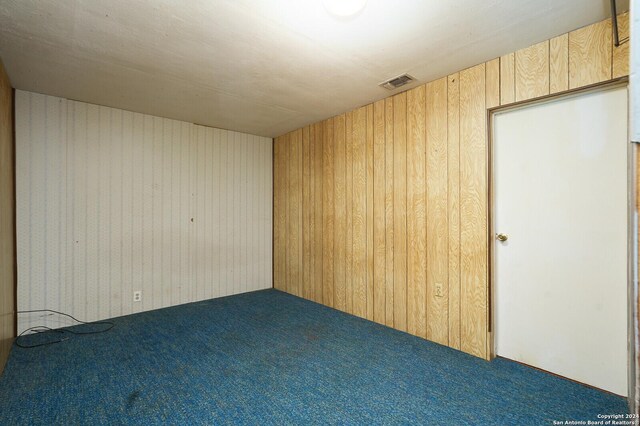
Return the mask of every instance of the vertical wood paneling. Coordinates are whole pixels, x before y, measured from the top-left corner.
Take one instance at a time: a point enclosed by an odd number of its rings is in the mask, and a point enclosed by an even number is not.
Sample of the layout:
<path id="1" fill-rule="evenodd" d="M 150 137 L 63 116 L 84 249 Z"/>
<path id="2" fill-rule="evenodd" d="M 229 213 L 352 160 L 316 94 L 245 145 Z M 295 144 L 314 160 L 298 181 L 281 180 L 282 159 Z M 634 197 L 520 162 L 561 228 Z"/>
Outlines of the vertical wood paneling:
<path id="1" fill-rule="evenodd" d="M 515 53 L 511 53 L 500 57 L 500 104 L 503 105 L 515 102 L 516 97 L 515 94 Z"/>
<path id="2" fill-rule="evenodd" d="M 323 188 L 323 127 L 322 123 L 315 123 L 314 128 L 315 137 L 313 148 L 314 155 L 312 160 L 315 172 L 314 183 L 315 187 L 314 192 L 314 222 L 315 220 L 314 248 L 315 256 L 314 261 L 314 282 L 315 286 L 314 293 L 314 300 L 319 303 L 323 303 Z"/>
<path id="3" fill-rule="evenodd" d="M 289 275 L 288 288 L 291 293 L 298 296 L 301 295 L 302 277 L 302 130 L 299 129 L 290 133 L 289 145 L 288 170 L 288 176 L 289 190 L 287 200 L 288 215 L 287 220 L 288 224 L 287 233 L 289 252 L 287 258 Z"/>
<path id="4" fill-rule="evenodd" d="M 515 101 L 521 101 L 549 94 L 549 41 L 545 41 L 523 49 L 519 50 L 515 52 Z"/>
<path id="5" fill-rule="evenodd" d="M 394 218 L 394 145 L 393 141 L 394 133 L 394 112 L 393 97 L 389 97 L 384 100 L 385 140 L 385 222 L 386 226 L 385 233 L 385 308 L 386 312 L 385 317 L 385 324 L 394 328 Z"/>
<path id="6" fill-rule="evenodd" d="M 334 307 L 339 310 L 346 311 L 347 289 L 346 281 L 347 273 L 346 245 L 347 225 L 347 180 L 345 132 L 345 115 L 341 115 L 334 118 L 334 162 L 335 166 L 334 173 L 334 212 L 335 227 L 334 246 Z"/>
<path id="7" fill-rule="evenodd" d="M 312 198 L 311 165 L 310 141 L 309 134 L 309 126 L 302 128 L 302 162 L 303 186 L 302 191 L 303 197 L 302 201 L 303 217 L 302 231 L 303 239 L 303 248 L 302 267 L 303 271 L 302 284 L 303 290 L 301 296 L 310 300 L 312 296 L 312 278 L 311 269 L 312 265 L 311 252 L 311 237 L 313 234 L 311 219 L 311 196 Z"/>
<path id="8" fill-rule="evenodd" d="M 549 54 L 550 80 L 550 93 L 557 93 L 563 91 L 568 90 L 569 86 L 568 81 L 568 34 L 563 34 L 563 35 L 550 39 Z"/>
<path id="9" fill-rule="evenodd" d="M 304 298 L 314 300 L 315 275 L 314 270 L 315 254 L 313 249 L 314 247 L 315 225 L 314 218 L 314 195 L 315 187 L 314 183 L 315 171 L 313 165 L 313 145 L 315 137 L 313 125 L 309 125 L 303 129 L 303 191 L 304 200 L 303 205 L 304 212 L 303 217 L 303 234 L 305 238 L 303 246 L 303 269 L 305 277 L 303 278 Z"/>
<path id="10" fill-rule="evenodd" d="M 610 79 L 612 75 L 612 35 L 611 20 L 607 20 L 584 27 L 569 33 L 568 37 L 569 49 L 569 86 L 571 89 L 596 83 Z"/>
<path id="11" fill-rule="evenodd" d="M 293 158 L 291 147 L 292 134 L 290 133 L 283 136 L 285 159 L 284 163 L 285 167 L 285 231 L 285 243 L 286 247 L 285 266 L 285 275 L 286 291 L 295 295 L 294 285 L 292 282 L 293 269 L 292 264 L 296 262 L 291 259 L 295 255 L 295 251 L 292 247 L 292 238 L 291 233 L 296 231 L 294 227 L 292 230 L 292 220 L 291 194 L 294 189 L 292 176 Z M 231 231 L 232 227 L 227 227 L 227 237 L 233 237 Z M 234 151 L 229 150 L 229 157 Z M 227 254 L 227 261 L 229 258 L 229 251 Z M 230 218 L 232 223 L 234 218 Z M 233 144 L 233 140 L 229 141 Z M 230 177 L 227 174 L 227 179 Z"/>
<path id="12" fill-rule="evenodd" d="M 426 114 L 427 150 L 426 182 L 427 198 L 427 221 L 426 226 L 427 244 L 426 249 L 427 291 L 426 296 L 428 320 L 425 325 L 427 338 L 442 344 L 448 344 L 449 319 L 448 262 L 448 146 L 447 142 L 448 122 L 447 104 L 448 100 L 448 78 L 443 78 L 426 85 L 427 110 Z"/>
<path id="13" fill-rule="evenodd" d="M 271 141 L 267 139 L 26 92 L 18 91 L 16 102 L 18 181 L 18 234 L 20 253 L 19 308 L 25 310 L 47 308 L 59 310 L 86 320 L 95 320 L 271 286 L 271 214 Z M 19 329 L 34 325 L 59 326 L 69 324 L 62 318 L 21 315 Z M 275 173 L 279 183 L 274 202 L 280 208 L 284 196 L 281 164 L 277 160 Z M 280 253 L 275 266 L 278 281 L 285 269 Z M 142 303 L 132 303 L 132 291 L 143 290 Z M 282 217 L 276 216 L 278 234 L 284 234 Z M 233 141 L 224 149 L 223 141 L 228 135 Z M 280 155 L 281 141 L 279 137 L 276 146 Z M 269 277 L 259 277 L 259 270 Z M 277 237 L 273 243 L 283 245 Z"/>
<path id="14" fill-rule="evenodd" d="M 362 317 L 366 317 L 367 293 L 367 271 L 366 258 L 367 250 L 366 243 L 367 239 L 366 222 L 366 197 L 367 193 L 366 184 L 366 106 L 354 111 L 352 116 L 353 172 L 353 210 L 352 214 L 353 238 L 353 262 L 352 275 L 353 297 L 353 314 Z"/>
<path id="15" fill-rule="evenodd" d="M 353 112 L 347 112 L 345 116 L 345 160 L 347 165 L 345 169 L 346 170 L 345 191 L 345 209 L 346 213 L 345 232 L 344 240 L 346 245 L 344 252 L 345 260 L 345 308 L 346 312 L 353 313 Z M 339 230 L 336 230 L 336 239 L 338 236 Z"/>
<path id="16" fill-rule="evenodd" d="M 374 104 L 373 119 L 374 144 L 373 149 L 373 242 L 374 269 L 373 273 L 374 287 L 374 320 L 381 324 L 386 324 L 386 290 L 385 286 L 386 274 L 386 263 L 385 259 L 386 253 L 386 189 L 385 180 L 386 176 L 385 139 L 385 103 L 383 99 Z"/>
<path id="17" fill-rule="evenodd" d="M 394 170 L 393 183 L 394 187 L 393 208 L 394 217 L 393 221 L 394 229 L 393 233 L 394 243 L 393 247 L 394 251 L 393 257 L 394 263 L 394 328 L 403 331 L 407 331 L 407 252 L 406 219 L 407 161 L 406 130 L 406 92 L 393 96 L 393 148 Z"/>
<path id="18" fill-rule="evenodd" d="M 406 201 L 407 209 L 406 213 L 407 267 L 407 331 L 418 336 L 426 337 L 426 218 L 426 166 L 425 99 L 425 86 L 423 85 L 406 92 L 407 113 L 406 154 L 407 167 L 406 184 Z"/>
<path id="19" fill-rule="evenodd" d="M 311 129 L 309 155 L 317 157 L 321 179 L 317 179 L 313 158 L 304 157 L 304 166 L 311 169 L 302 176 L 319 186 L 301 188 L 300 196 L 305 206 L 315 198 L 322 201 L 311 213 L 309 230 L 300 231 L 304 238 L 311 238 L 321 249 L 322 303 L 403 331 L 409 332 L 483 358 L 490 355 L 488 285 L 488 192 L 487 109 L 558 92 L 610 78 L 611 74 L 598 76 L 599 68 L 625 73 L 625 48 L 614 50 L 604 30 L 608 24 L 604 22 L 569 34 L 562 35 L 346 113 L 317 125 L 318 130 L 330 132 L 316 138 L 324 143 L 315 149 Z M 321 216 L 320 234 L 313 231 L 313 214 Z M 315 255 L 312 248 L 304 248 L 311 251 L 310 263 L 304 270 L 314 270 Z M 285 158 L 274 161 L 291 162 L 286 153 L 279 153 Z M 604 46 L 609 41 L 609 55 Z M 314 286 L 314 276 L 307 285 Z"/>
<path id="20" fill-rule="evenodd" d="M 460 195 L 461 255 L 461 350 L 483 358 L 486 356 L 487 309 L 487 245 L 486 236 L 487 224 L 486 219 L 487 215 L 486 144 L 485 65 L 481 64 L 460 73 Z"/>
<path id="21" fill-rule="evenodd" d="M 333 119 L 328 119 L 323 122 L 323 205 L 322 209 L 323 219 L 323 231 L 322 235 L 323 241 L 323 303 L 331 307 L 335 306 L 334 299 L 334 191 L 335 186 L 334 175 L 334 168 Z"/>
<path id="22" fill-rule="evenodd" d="M 273 147 L 274 151 L 273 167 L 274 167 L 274 226 L 273 232 L 274 260 L 274 287 L 282 291 L 286 291 L 286 254 L 287 250 L 286 243 L 286 167 L 285 143 L 284 136 L 275 138 Z"/>
<path id="23" fill-rule="evenodd" d="M 617 78 L 625 76 L 629 74 L 629 41 L 630 37 L 629 24 L 629 12 L 626 12 L 618 16 L 618 28 L 620 45 L 617 47 L 613 46 L 613 53 L 612 78 Z"/>
<path id="24" fill-rule="evenodd" d="M 374 151 L 374 113 L 373 104 L 366 105 L 366 192 L 365 196 L 366 200 L 366 268 L 367 272 L 366 277 L 366 317 L 369 321 L 374 319 L 374 221 L 374 210 L 373 206 L 374 196 L 374 176 L 374 159 L 373 155 Z"/>
<path id="25" fill-rule="evenodd" d="M 460 149 L 459 126 L 460 120 L 459 99 L 459 73 L 448 76 L 448 101 L 447 106 L 448 134 L 447 159 L 448 171 L 447 175 L 448 181 L 448 283 L 448 297 L 449 305 L 448 309 L 449 323 L 449 346 L 460 350 L 460 210 L 460 176 L 459 169 Z"/>
<path id="26" fill-rule="evenodd" d="M 496 57 L 496 59 L 486 62 L 486 98 L 487 108 L 492 108 L 500 105 L 500 59 Z"/>

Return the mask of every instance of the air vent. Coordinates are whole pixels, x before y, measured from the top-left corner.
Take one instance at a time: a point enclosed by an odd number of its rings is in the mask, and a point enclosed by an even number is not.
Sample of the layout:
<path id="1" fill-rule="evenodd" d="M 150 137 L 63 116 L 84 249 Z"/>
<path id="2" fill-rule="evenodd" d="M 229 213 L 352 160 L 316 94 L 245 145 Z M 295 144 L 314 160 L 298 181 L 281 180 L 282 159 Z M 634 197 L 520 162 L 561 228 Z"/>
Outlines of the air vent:
<path id="1" fill-rule="evenodd" d="M 389 90 L 393 90 L 400 87 L 412 82 L 416 79 L 407 74 L 404 74 L 396 77 L 379 84 L 383 87 Z"/>

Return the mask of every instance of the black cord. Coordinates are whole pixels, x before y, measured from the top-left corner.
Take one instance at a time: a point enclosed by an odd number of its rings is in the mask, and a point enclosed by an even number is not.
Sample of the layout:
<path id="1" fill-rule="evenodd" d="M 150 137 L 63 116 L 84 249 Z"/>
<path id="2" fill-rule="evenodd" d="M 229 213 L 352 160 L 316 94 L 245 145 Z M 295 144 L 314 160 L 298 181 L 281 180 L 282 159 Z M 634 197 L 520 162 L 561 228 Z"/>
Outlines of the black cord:
<path id="1" fill-rule="evenodd" d="M 34 310 L 18 311 L 17 314 L 22 314 L 42 312 L 49 312 L 65 316 L 83 325 L 93 324 L 96 325 L 107 325 L 107 328 L 101 330 L 84 332 L 80 331 L 76 331 L 66 328 L 71 326 L 63 327 L 59 329 L 55 329 L 45 326 L 36 326 L 26 329 L 17 336 L 15 342 L 16 346 L 27 349 L 59 343 L 69 339 L 66 337 L 60 338 L 60 339 L 33 345 L 24 345 L 20 343 L 20 338 L 25 337 L 25 333 L 32 332 L 29 334 L 54 333 L 58 333 L 63 334 L 67 332 L 77 335 L 99 334 L 110 330 L 116 325 L 113 323 L 108 321 L 94 322 L 87 322 L 79 320 L 69 314 L 49 309 L 42 309 L 40 310 Z"/>
<path id="2" fill-rule="evenodd" d="M 49 327 L 43 326 L 35 326 L 27 329 L 18 335 L 15 341 L 16 346 L 23 348 L 33 348 L 61 342 L 68 339 L 66 338 L 62 338 L 55 341 L 51 341 L 34 345 L 24 345 L 19 342 L 19 338 L 26 334 L 27 332 L 32 331 L 32 334 L 39 334 L 49 332 L 51 332 L 63 334 L 64 332 L 61 330 L 56 330 Z"/>

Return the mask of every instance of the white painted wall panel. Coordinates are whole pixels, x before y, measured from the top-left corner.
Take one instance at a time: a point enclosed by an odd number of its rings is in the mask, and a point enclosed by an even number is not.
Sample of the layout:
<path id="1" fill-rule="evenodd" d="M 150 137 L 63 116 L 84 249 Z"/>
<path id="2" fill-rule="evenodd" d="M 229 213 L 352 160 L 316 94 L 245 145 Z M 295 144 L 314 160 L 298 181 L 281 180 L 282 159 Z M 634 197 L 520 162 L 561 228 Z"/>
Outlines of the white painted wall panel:
<path id="1" fill-rule="evenodd" d="M 270 139 L 22 91 L 16 91 L 17 230 L 18 236 L 18 310 L 55 309 L 91 321 L 174 305 L 271 287 L 272 191 L 272 144 Z M 31 314 L 19 316 L 18 332 L 34 325 L 57 326 L 68 323 L 53 317 Z M 143 302 L 133 303 L 132 296 L 134 290 L 143 290 Z"/>

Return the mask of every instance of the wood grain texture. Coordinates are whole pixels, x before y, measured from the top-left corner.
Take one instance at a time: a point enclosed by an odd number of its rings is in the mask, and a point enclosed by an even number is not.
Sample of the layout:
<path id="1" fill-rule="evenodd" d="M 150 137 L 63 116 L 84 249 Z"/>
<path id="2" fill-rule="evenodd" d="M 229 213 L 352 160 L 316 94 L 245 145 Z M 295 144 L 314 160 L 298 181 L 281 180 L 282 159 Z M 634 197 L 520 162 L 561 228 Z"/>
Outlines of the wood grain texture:
<path id="1" fill-rule="evenodd" d="M 346 240 L 345 258 L 346 278 L 345 282 L 346 290 L 346 312 L 353 313 L 353 112 L 351 111 L 346 113 L 345 122 L 346 137 L 345 138 L 346 148 L 345 146 L 347 164 L 346 173 Z"/>
<path id="2" fill-rule="evenodd" d="M 386 177 L 385 136 L 385 101 L 381 100 L 373 104 L 373 137 L 374 141 L 373 148 L 373 270 L 374 304 L 374 321 L 381 324 L 386 324 L 386 290 L 385 286 L 386 274 L 386 189 L 385 181 Z"/>
<path id="3" fill-rule="evenodd" d="M 293 294 L 292 286 L 290 283 L 292 278 L 291 275 L 292 271 L 291 262 L 289 259 L 290 253 L 290 218 L 291 214 L 290 207 L 290 194 L 292 190 L 291 183 L 291 167 L 289 158 L 291 157 L 291 133 L 286 134 L 281 136 L 282 148 L 284 159 L 281 161 L 284 166 L 284 177 L 285 187 L 284 194 L 285 222 L 284 243 L 286 247 L 284 259 L 285 265 L 285 275 L 284 279 L 286 292 Z"/>
<path id="4" fill-rule="evenodd" d="M 14 286 L 16 277 L 14 236 L 15 222 L 14 207 L 14 171 L 13 110 L 13 98 L 12 89 L 7 75 L 0 61 L 0 254 L 0 373 L 2 373 L 9 354 L 14 336 L 14 302 L 15 290 Z"/>
<path id="5" fill-rule="evenodd" d="M 427 241 L 426 251 L 427 289 L 427 338 L 447 346 L 449 338 L 448 245 L 448 87 L 448 78 L 443 78 L 427 84 L 427 119 L 426 123 L 427 141 L 427 173 L 426 177 L 427 201 L 426 229 Z M 495 90 L 495 101 L 499 103 L 499 93 Z M 494 83 L 495 88 L 499 89 L 499 77 Z M 494 62 L 494 66 L 498 71 L 498 64 Z"/>
<path id="6" fill-rule="evenodd" d="M 403 331 L 407 331 L 407 241 L 406 217 L 407 203 L 406 197 L 407 183 L 406 108 L 406 92 L 393 96 L 393 117 L 394 121 L 393 148 L 394 170 L 393 182 L 394 188 L 394 216 L 393 221 L 394 229 L 393 233 L 394 245 L 394 328 Z"/>
<path id="7" fill-rule="evenodd" d="M 373 206 L 374 198 L 374 111 L 373 104 L 366 105 L 366 192 L 365 196 L 366 200 L 366 267 L 367 272 L 366 297 L 366 318 L 372 321 L 374 318 L 374 208 Z"/>
<path id="8" fill-rule="evenodd" d="M 568 79 L 568 34 L 563 34 L 563 35 L 550 39 L 549 54 L 550 93 L 552 94 L 568 90 L 569 86 Z"/>
<path id="9" fill-rule="evenodd" d="M 394 132 L 394 111 L 393 98 L 389 97 L 384 100 L 385 140 L 385 239 L 385 308 L 386 312 L 385 317 L 385 323 L 387 326 L 394 327 L 394 223 L 394 146 L 393 142 Z"/>
<path id="10" fill-rule="evenodd" d="M 500 58 L 496 58 L 496 59 L 486 62 L 486 108 L 492 108 L 500 105 Z"/>
<path id="11" fill-rule="evenodd" d="M 515 91 L 516 101 L 521 101 L 542 96 L 549 94 L 549 41 L 545 41 L 523 49 L 519 50 L 515 52 Z"/>
<path id="12" fill-rule="evenodd" d="M 334 307 L 339 310 L 346 311 L 346 272 L 345 258 L 347 219 L 347 211 L 346 207 L 347 189 L 346 176 L 347 164 L 345 148 L 345 114 L 334 117 L 334 209 L 335 231 L 334 240 Z"/>
<path id="13" fill-rule="evenodd" d="M 313 146 L 313 165 L 315 173 L 314 180 L 314 227 L 314 276 L 315 274 L 314 282 L 315 286 L 314 291 L 314 302 L 323 303 L 323 127 L 322 123 L 315 123 L 313 126 L 315 136 Z"/>
<path id="14" fill-rule="evenodd" d="M 334 229 L 334 166 L 333 119 L 328 119 L 323 122 L 323 158 L 322 162 L 323 174 L 323 203 L 322 207 L 323 223 L 322 231 L 323 247 L 323 303 L 330 307 L 334 306 Z"/>
<path id="15" fill-rule="evenodd" d="M 305 283 L 305 288 L 307 288 L 307 294 L 305 298 L 311 300 L 315 300 L 315 290 L 316 286 L 315 279 L 315 264 L 316 260 L 315 243 L 315 180 L 316 176 L 315 165 L 315 154 L 314 150 L 315 140 L 315 125 L 312 124 L 308 126 L 308 159 L 305 164 L 309 171 L 303 170 L 303 176 L 308 174 L 308 180 L 304 184 L 308 191 L 307 203 L 304 207 L 308 215 L 308 231 L 303 230 L 303 233 L 308 233 L 308 241 L 304 241 L 308 246 L 308 260 L 303 259 L 304 266 L 304 270 L 307 271 L 309 283 Z M 304 145 L 305 136 L 303 132 L 303 149 Z M 303 151 L 303 158 L 306 158 Z"/>
<path id="16" fill-rule="evenodd" d="M 289 142 L 289 154 L 288 163 L 289 167 L 288 180 L 290 190 L 288 193 L 288 226 L 287 230 L 288 250 L 287 261 L 289 262 L 287 267 L 289 272 L 288 291 L 297 296 L 302 296 L 302 249 L 302 200 L 302 172 L 303 168 L 302 155 L 302 128 L 291 132 Z"/>
<path id="17" fill-rule="evenodd" d="M 447 106 L 448 122 L 448 147 L 447 152 L 448 176 L 448 241 L 449 245 L 448 260 L 449 342 L 449 346 L 460 350 L 460 214 L 459 209 L 460 177 L 459 168 L 460 148 L 459 127 L 460 123 L 459 96 L 459 74 L 457 73 L 448 77 L 448 102 Z"/>
<path id="18" fill-rule="evenodd" d="M 367 300 L 367 246 L 366 211 L 367 207 L 366 200 L 367 191 L 366 184 L 366 106 L 353 111 L 353 238 L 353 314 L 360 317 L 366 318 Z"/>
<path id="19" fill-rule="evenodd" d="M 287 187 L 286 182 L 286 136 L 281 136 L 274 139 L 274 224 L 273 235 L 274 257 L 273 263 L 274 277 L 274 287 L 279 290 L 286 291 L 286 255 L 287 251 L 286 244 L 286 191 Z"/>
<path id="20" fill-rule="evenodd" d="M 407 193 L 406 197 L 407 209 L 406 213 L 407 277 L 407 332 L 426 338 L 426 242 L 427 238 L 426 227 L 426 148 L 425 115 L 426 102 L 425 97 L 426 90 L 424 84 L 406 92 L 407 112 L 406 152 L 407 170 L 406 181 Z"/>
<path id="21" fill-rule="evenodd" d="M 486 359 L 487 317 L 487 191 L 486 168 L 486 116 L 485 93 L 485 68 L 483 64 L 460 72 L 460 195 L 461 255 L 461 350 Z"/>
<path id="22" fill-rule="evenodd" d="M 325 304 L 345 311 L 449 346 L 483 358 L 490 357 L 492 340 L 488 332 L 488 256 L 487 109 L 566 90 L 576 86 L 583 86 L 625 71 L 625 51 L 611 48 L 610 24 L 603 22 L 537 44 L 354 110 L 323 122 L 316 137 L 323 145 L 314 150 L 314 125 L 310 126 L 310 157 L 316 151 L 318 172 L 304 150 L 302 163 L 311 168 L 299 195 L 304 206 L 316 199 L 321 202 L 309 212 L 303 207 L 305 225 L 310 220 L 309 230 L 301 231 L 303 242 L 310 238 L 311 248 L 304 244 L 305 260 L 309 249 L 311 265 L 303 269 L 310 277 L 311 295 L 305 286 L 304 298 L 317 297 Z M 288 176 L 273 174 L 285 191 L 274 191 L 274 204 L 279 205 L 278 196 L 290 201 L 289 188 L 293 185 Z M 288 235 L 283 244 L 274 236 L 274 245 L 278 244 L 284 252 L 291 249 Z M 597 76 L 600 68 L 609 68 L 609 76 Z M 320 226 L 313 229 L 314 215 L 320 216 Z M 322 279 L 321 293 L 315 295 L 316 283 Z M 276 148 L 279 155 L 289 156 L 290 152 Z M 295 173 L 296 168 L 289 165 L 286 173 Z M 319 254 L 314 253 L 314 243 L 320 246 Z M 609 55 L 603 46 L 609 42 Z M 329 126 L 330 135 L 322 134 Z"/>
<path id="23" fill-rule="evenodd" d="M 613 55 L 612 78 L 617 78 L 629 75 L 629 47 L 630 43 L 629 18 L 629 11 L 618 15 L 618 28 L 620 45 L 617 47 L 613 46 Z"/>
<path id="24" fill-rule="evenodd" d="M 515 102 L 515 53 L 511 53 L 500 57 L 500 104 L 504 105 Z"/>
<path id="25" fill-rule="evenodd" d="M 309 126 L 305 126 L 302 130 L 302 233 L 303 239 L 302 243 L 303 247 L 302 254 L 302 290 L 301 294 L 303 298 L 311 299 L 313 286 L 311 269 L 312 265 L 311 249 L 312 245 L 312 223 L 311 221 L 312 205 L 311 201 L 312 197 L 311 162 Z"/>
<path id="26" fill-rule="evenodd" d="M 611 20 L 606 20 L 579 29 L 569 33 L 568 37 L 569 51 L 569 88 L 571 89 L 601 82 L 610 79 L 612 75 L 612 37 Z"/>

